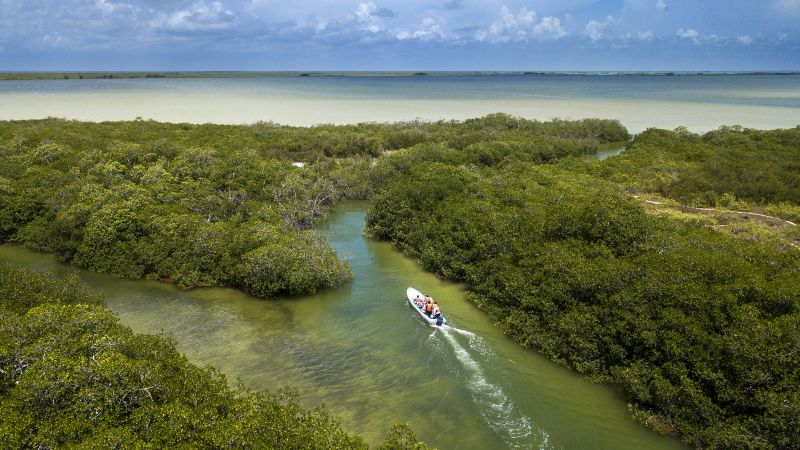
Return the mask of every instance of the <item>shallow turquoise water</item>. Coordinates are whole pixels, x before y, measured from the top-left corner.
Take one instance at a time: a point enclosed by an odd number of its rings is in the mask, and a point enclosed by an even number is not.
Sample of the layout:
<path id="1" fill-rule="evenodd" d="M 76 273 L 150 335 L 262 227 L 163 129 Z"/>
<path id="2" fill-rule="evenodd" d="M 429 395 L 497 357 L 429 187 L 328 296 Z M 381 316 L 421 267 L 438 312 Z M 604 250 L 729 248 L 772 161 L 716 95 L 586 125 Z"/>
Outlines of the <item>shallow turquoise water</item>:
<path id="1" fill-rule="evenodd" d="M 800 75 L 635 76 L 539 75 L 535 76 L 393 77 L 291 77 L 220 79 L 141 79 L 0 81 L 0 119 L 23 119 L 53 116 L 87 120 L 119 120 L 139 117 L 172 122 L 252 123 L 261 120 L 296 125 L 382 121 L 461 119 L 497 112 L 504 112 L 535 119 L 597 117 L 617 119 L 636 133 L 650 127 L 672 128 L 684 125 L 697 132 L 735 124 L 757 128 L 793 127 L 800 123 Z"/>
<path id="2" fill-rule="evenodd" d="M 232 289 L 216 288 L 184 290 L 160 282 L 123 280 L 80 270 L 81 279 L 105 293 L 109 307 L 120 316 L 123 323 L 142 333 L 169 332 L 192 362 L 216 366 L 232 379 L 240 377 L 251 388 L 275 388 L 287 384 L 300 390 L 306 405 L 326 404 L 341 417 L 346 428 L 378 443 L 393 422 L 410 422 L 423 440 L 442 449 L 547 448 L 584 449 L 682 449 L 678 441 L 652 433 L 630 419 L 623 396 L 612 387 L 593 384 L 503 337 L 482 312 L 464 298 L 462 286 L 440 280 L 386 244 L 362 237 L 366 203 L 352 203 L 339 207 L 323 228 L 340 254 L 349 258 L 355 275 L 353 281 L 339 289 L 325 291 L 313 296 L 272 300 L 257 299 Z M 404 291 L 412 285 L 438 300 L 452 327 L 437 329 L 425 325 L 407 303 Z M 36 253 L 14 246 L 0 246 L 0 260 L 60 272 L 76 270 L 56 262 L 52 256 Z"/>

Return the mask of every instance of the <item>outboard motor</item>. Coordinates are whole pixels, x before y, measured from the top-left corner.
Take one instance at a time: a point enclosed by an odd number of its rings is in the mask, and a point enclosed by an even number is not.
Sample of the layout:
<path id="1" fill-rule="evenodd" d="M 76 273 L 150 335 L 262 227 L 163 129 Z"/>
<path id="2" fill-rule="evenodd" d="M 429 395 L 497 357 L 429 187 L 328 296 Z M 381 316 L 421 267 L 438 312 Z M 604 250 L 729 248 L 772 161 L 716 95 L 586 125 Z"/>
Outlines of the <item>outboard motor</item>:
<path id="1" fill-rule="evenodd" d="M 437 318 L 436 324 L 437 326 L 441 326 L 443 324 L 444 318 L 442 315 L 439 315 Z"/>

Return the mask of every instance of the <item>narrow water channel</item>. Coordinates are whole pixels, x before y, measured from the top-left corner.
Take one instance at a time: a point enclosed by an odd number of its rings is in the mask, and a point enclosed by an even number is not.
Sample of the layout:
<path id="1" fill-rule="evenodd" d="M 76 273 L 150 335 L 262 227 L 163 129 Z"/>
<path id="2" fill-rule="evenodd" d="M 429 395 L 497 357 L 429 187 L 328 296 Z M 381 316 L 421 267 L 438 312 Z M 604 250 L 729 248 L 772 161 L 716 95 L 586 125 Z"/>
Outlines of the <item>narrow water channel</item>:
<path id="1" fill-rule="evenodd" d="M 595 154 L 589 155 L 588 154 L 587 159 L 592 160 L 597 160 L 602 161 L 611 157 L 616 156 L 620 154 L 625 151 L 627 143 L 629 142 L 623 141 L 619 142 L 616 142 L 601 144 L 598 150 Z"/>
<path id="2" fill-rule="evenodd" d="M 612 387 L 593 384 L 503 337 L 482 312 L 465 300 L 462 286 L 440 280 L 384 243 L 362 237 L 366 203 L 350 203 L 339 207 L 322 228 L 341 255 L 348 257 L 356 277 L 344 287 L 307 297 L 270 300 L 256 299 L 233 289 L 215 288 L 184 290 L 160 282 L 123 280 L 80 270 L 81 279 L 105 294 L 109 308 L 138 333 L 169 333 L 192 362 L 216 366 L 232 380 L 239 378 L 250 387 L 272 389 L 286 385 L 299 389 L 307 406 L 324 403 L 341 418 L 346 429 L 364 435 L 372 444 L 378 443 L 393 422 L 410 422 L 421 439 L 441 449 L 546 448 L 585 449 L 683 449 L 677 440 L 652 433 L 630 419 L 624 398 Z M 436 330 L 424 324 L 408 306 L 404 292 L 409 285 L 430 294 L 439 302 L 452 327 Z M 0 261 L 63 273 L 76 269 L 56 262 L 52 256 L 32 252 L 17 246 L 0 246 Z"/>

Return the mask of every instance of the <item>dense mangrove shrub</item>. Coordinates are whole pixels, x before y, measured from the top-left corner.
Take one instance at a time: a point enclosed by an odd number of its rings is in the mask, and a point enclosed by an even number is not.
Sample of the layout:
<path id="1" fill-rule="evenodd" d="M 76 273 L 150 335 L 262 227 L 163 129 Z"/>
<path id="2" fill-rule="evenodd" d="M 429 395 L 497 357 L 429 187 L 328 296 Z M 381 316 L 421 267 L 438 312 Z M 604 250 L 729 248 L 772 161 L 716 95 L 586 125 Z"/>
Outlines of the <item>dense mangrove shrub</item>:
<path id="1" fill-rule="evenodd" d="M 116 142 L 138 143 L 152 150 L 155 154 L 171 156 L 182 149 L 193 147 L 212 148 L 226 154 L 248 152 L 263 158 L 311 162 L 327 157 L 376 156 L 383 152 L 412 147 L 424 143 L 441 143 L 454 148 L 464 148 L 471 144 L 495 141 L 511 141 L 524 142 L 530 138 L 549 136 L 580 142 L 588 152 L 594 152 L 598 143 L 628 140 L 630 134 L 617 120 L 587 119 L 575 121 L 557 120 L 545 122 L 533 121 L 502 114 L 493 114 L 485 117 L 460 121 L 380 123 L 365 123 L 353 125 L 320 125 L 309 127 L 282 126 L 269 122 L 248 125 L 176 124 L 142 121 L 91 123 L 54 119 L 0 122 L 0 136 L 11 140 L 10 145 L 24 147 L 52 142 L 53 149 L 40 151 L 42 161 L 57 158 L 61 147 L 101 150 Z"/>
<path id="2" fill-rule="evenodd" d="M 101 298 L 80 285 L 75 278 L 55 279 L 47 275 L 0 264 L 0 392 L 0 442 L 7 448 L 239 448 L 301 449 L 332 448 L 367 449 L 365 441 L 342 430 L 338 420 L 323 407 L 305 409 L 299 406 L 297 395 L 289 391 L 261 392 L 230 388 L 224 376 L 213 369 L 194 366 L 176 351 L 174 342 L 163 337 L 135 334 L 101 305 Z M 387 436 L 382 448 L 425 449 L 407 426 L 398 425 Z"/>
<path id="3" fill-rule="evenodd" d="M 628 139 L 627 131 L 617 122 L 601 120 L 535 122 L 499 114 L 462 122 L 375 124 L 298 128 L 261 124 L 246 126 L 167 124 L 145 121 L 94 124 L 59 120 L 0 122 L 0 242 L 15 241 L 89 269 L 132 278 L 164 278 L 182 285 L 230 285 L 264 297 L 282 293 L 299 294 L 342 283 L 351 275 L 347 266 L 323 238 L 312 230 L 331 205 L 344 198 L 367 198 L 376 184 L 393 179 L 411 154 L 420 164 L 441 161 L 447 153 L 454 163 L 472 167 L 439 174 L 436 186 L 440 200 L 472 183 L 483 168 L 514 160 L 542 163 L 595 152 L 600 143 Z M 295 394 L 231 390 L 223 376 L 212 369 L 193 366 L 163 337 L 136 335 L 101 306 L 101 298 L 80 286 L 74 277 L 60 280 L 3 265 L 0 269 L 0 403 L 0 442 L 9 447 L 64 448 L 173 448 L 183 446 L 210 448 L 365 448 L 364 440 L 344 432 L 325 408 L 301 409 Z M 391 449 L 426 449 L 407 425 L 396 425 L 380 448 Z M 389 157 L 400 166 L 375 165 L 373 157 L 395 151 L 403 158 Z M 446 263 L 458 277 L 470 269 L 457 258 Z M 460 246 L 467 237 L 463 232 L 452 237 Z M 437 258 L 437 249 L 428 249 L 429 258 Z M 579 227 L 569 233 L 593 233 Z"/>
<path id="4" fill-rule="evenodd" d="M 420 260 L 427 269 L 469 284 L 468 296 L 517 341 L 600 381 L 619 383 L 627 391 L 635 417 L 663 432 L 678 432 L 685 441 L 704 448 L 795 448 L 800 440 L 800 309 L 800 252 L 736 240 L 713 230 L 646 214 L 640 204 L 620 187 L 600 179 L 514 157 L 483 167 L 466 155 L 448 149 L 424 147 L 389 157 L 376 170 L 382 182 L 367 218 L 370 233 Z"/>
<path id="5" fill-rule="evenodd" d="M 622 184 L 632 189 L 656 192 L 683 202 L 709 206 L 726 202 L 725 195 L 732 195 L 736 198 L 758 203 L 781 203 L 800 204 L 800 128 L 767 131 L 746 129 L 735 127 L 725 127 L 700 135 L 682 130 L 671 131 L 651 129 L 637 136 L 622 155 L 595 164 L 595 173 L 605 178 Z"/>
<path id="6" fill-rule="evenodd" d="M 26 122 L 11 127 L 7 122 L 0 143 L 0 239 L 20 242 L 31 248 L 55 253 L 61 260 L 94 270 L 131 278 L 165 278 L 184 286 L 203 285 L 224 285 L 241 287 L 256 295 L 269 296 L 281 293 L 309 294 L 320 288 L 339 285 L 351 276 L 348 266 L 325 241 L 308 230 L 324 215 L 328 207 L 343 197 L 362 197 L 366 195 L 364 178 L 357 175 L 368 168 L 368 161 L 357 157 L 334 163 L 322 161 L 302 169 L 244 148 L 237 151 L 201 146 L 184 147 L 162 139 L 139 142 L 128 140 L 101 142 L 97 137 L 110 127 L 117 138 L 124 139 L 113 126 L 59 122 L 33 127 Z M 84 130 L 79 136 L 73 136 L 73 127 Z M 182 126 L 170 125 L 177 134 Z M 46 139 L 35 133 L 46 135 L 59 134 Z M 123 130 L 132 124 L 117 124 Z"/>
<path id="7" fill-rule="evenodd" d="M 263 123 L 245 126 L 170 124 L 147 121 L 92 123 L 58 120 L 0 122 L 0 242 L 15 241 L 37 250 L 55 253 L 62 261 L 122 277 L 172 280 L 182 286 L 221 285 L 239 287 L 257 296 L 312 293 L 321 288 L 339 285 L 351 276 L 349 268 L 326 242 L 309 230 L 326 214 L 327 208 L 344 198 L 367 198 L 378 178 L 370 175 L 374 156 L 413 145 L 463 149 L 477 164 L 494 164 L 509 156 L 543 163 L 567 156 L 595 152 L 599 143 L 627 138 L 627 132 L 617 121 L 599 120 L 536 122 L 498 114 L 462 122 L 419 122 L 299 128 Z"/>

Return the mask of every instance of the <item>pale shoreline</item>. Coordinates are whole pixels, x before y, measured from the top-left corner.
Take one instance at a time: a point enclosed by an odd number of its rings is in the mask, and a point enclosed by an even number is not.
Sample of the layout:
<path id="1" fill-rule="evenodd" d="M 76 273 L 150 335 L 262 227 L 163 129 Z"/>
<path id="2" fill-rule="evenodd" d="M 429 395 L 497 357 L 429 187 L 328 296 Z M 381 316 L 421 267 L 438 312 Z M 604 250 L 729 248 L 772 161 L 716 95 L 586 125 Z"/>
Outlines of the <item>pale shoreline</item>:
<path id="1" fill-rule="evenodd" d="M 169 78 L 256 78 L 292 77 L 406 77 L 421 76 L 444 77 L 523 76 L 665 76 L 735 76 L 739 75 L 766 76 L 800 75 L 800 71 L 792 70 L 758 71 L 587 71 L 538 71 L 532 70 L 501 71 L 481 70 L 447 71 L 423 70 L 375 71 L 340 71 L 298 70 L 276 71 L 92 71 L 0 71 L 0 81 L 18 80 L 55 80 L 64 79 L 68 80 L 87 79 L 129 79 L 144 78 L 148 79 Z"/>
<path id="2" fill-rule="evenodd" d="M 696 132 L 703 132 L 729 125 L 760 129 L 791 128 L 800 124 L 800 109 L 790 107 L 644 100 L 570 99 L 525 99 L 513 100 L 459 99 L 417 100 L 315 98 L 212 93 L 157 93 L 105 92 L 101 94 L 73 93 L 0 93 L 0 120 L 21 120 L 53 117 L 94 122 L 151 119 L 164 122 L 233 124 L 247 124 L 264 121 L 297 126 L 309 126 L 319 124 L 351 124 L 363 122 L 398 122 L 416 120 L 462 120 L 499 112 L 537 120 L 596 118 L 617 119 L 634 134 L 651 127 L 671 129 L 682 126 Z"/>

